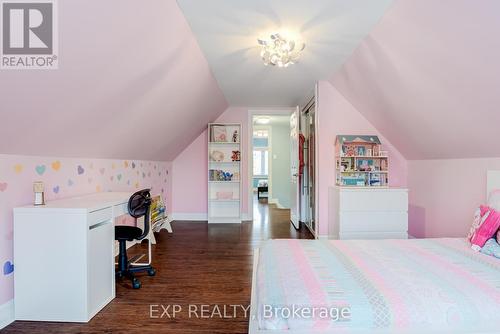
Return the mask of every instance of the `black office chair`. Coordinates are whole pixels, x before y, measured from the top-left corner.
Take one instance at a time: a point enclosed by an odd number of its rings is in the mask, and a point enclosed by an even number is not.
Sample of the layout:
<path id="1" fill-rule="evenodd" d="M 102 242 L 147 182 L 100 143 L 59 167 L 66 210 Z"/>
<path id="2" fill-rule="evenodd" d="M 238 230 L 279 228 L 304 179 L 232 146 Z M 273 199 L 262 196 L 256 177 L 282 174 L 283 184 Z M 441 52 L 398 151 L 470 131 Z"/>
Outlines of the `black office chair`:
<path id="1" fill-rule="evenodd" d="M 128 204 L 128 208 L 129 214 L 137 220 L 139 218 L 144 216 L 144 230 L 134 226 L 115 226 L 115 238 L 119 243 L 118 268 L 115 275 L 120 278 L 125 276 L 131 279 L 133 288 L 138 290 L 141 286 L 140 282 L 133 273 L 147 271 L 148 276 L 154 276 L 156 272 L 154 268 L 150 265 L 138 266 L 131 266 L 128 260 L 126 249 L 126 241 L 140 240 L 144 239 L 148 234 L 150 229 L 149 223 L 150 213 L 151 197 L 149 189 L 144 189 L 133 194 L 130 198 Z"/>

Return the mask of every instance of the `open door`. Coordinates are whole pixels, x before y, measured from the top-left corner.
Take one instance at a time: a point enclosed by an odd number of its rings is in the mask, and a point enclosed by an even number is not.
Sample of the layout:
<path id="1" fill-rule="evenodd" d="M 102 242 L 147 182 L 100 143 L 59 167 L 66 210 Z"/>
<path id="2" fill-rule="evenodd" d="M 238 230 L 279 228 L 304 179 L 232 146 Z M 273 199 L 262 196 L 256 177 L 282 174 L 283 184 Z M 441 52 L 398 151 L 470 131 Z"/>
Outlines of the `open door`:
<path id="1" fill-rule="evenodd" d="M 291 167 L 290 165 L 291 175 L 291 201 L 290 206 L 291 222 L 296 229 L 300 228 L 299 227 L 299 195 L 300 193 L 299 188 L 300 184 L 299 179 L 299 107 L 297 107 L 290 117 L 290 151 L 291 149 L 290 159 Z"/>

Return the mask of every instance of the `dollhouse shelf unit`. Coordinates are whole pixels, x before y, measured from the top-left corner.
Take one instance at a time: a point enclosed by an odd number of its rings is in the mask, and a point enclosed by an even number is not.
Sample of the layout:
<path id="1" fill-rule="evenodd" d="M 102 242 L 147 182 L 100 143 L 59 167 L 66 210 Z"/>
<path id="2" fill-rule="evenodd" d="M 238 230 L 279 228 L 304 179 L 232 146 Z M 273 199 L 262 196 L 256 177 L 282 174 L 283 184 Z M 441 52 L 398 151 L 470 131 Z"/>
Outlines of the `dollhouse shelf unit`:
<path id="1" fill-rule="evenodd" d="M 381 151 L 381 142 L 377 136 L 363 135 L 339 135 L 336 139 L 335 147 L 336 165 L 336 182 L 337 186 L 346 187 L 388 187 L 389 173 L 389 160 L 387 151 Z"/>
<path id="2" fill-rule="evenodd" d="M 208 223 L 241 223 L 241 141 L 241 124 L 237 123 L 208 123 Z"/>

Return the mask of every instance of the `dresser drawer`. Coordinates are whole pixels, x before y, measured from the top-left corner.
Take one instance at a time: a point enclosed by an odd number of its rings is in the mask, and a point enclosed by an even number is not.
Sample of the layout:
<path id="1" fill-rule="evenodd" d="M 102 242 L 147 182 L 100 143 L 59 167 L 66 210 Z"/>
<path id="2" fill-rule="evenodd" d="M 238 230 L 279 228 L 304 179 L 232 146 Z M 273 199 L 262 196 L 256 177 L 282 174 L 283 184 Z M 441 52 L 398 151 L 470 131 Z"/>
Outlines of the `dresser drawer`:
<path id="1" fill-rule="evenodd" d="M 93 227 L 95 225 L 112 219 L 112 208 L 110 207 L 99 210 L 91 212 L 88 215 L 88 224 L 89 228 Z"/>
<path id="2" fill-rule="evenodd" d="M 345 232 L 407 232 L 408 228 L 408 212 L 397 212 L 393 211 L 391 212 L 340 212 L 340 233 Z"/>
<path id="3" fill-rule="evenodd" d="M 373 212 L 382 211 L 408 211 L 408 193 L 404 191 L 370 190 L 342 191 L 339 198 L 340 204 L 339 210 L 342 212 L 347 211 L 369 211 Z"/>

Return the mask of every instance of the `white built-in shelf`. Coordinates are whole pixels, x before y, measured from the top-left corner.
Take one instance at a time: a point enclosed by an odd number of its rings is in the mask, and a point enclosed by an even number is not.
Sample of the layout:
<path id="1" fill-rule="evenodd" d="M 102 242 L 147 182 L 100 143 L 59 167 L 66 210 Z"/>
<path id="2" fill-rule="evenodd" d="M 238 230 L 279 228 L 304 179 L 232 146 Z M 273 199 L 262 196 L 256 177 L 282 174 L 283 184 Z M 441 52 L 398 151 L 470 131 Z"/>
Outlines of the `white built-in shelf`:
<path id="1" fill-rule="evenodd" d="M 242 195 L 241 182 L 241 161 L 234 161 L 231 159 L 236 159 L 235 154 L 241 159 L 241 124 L 235 123 L 208 123 L 208 190 L 208 223 L 241 223 L 241 199 Z M 232 180 L 217 180 L 224 178 L 221 174 L 232 174 Z"/>

